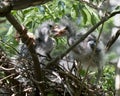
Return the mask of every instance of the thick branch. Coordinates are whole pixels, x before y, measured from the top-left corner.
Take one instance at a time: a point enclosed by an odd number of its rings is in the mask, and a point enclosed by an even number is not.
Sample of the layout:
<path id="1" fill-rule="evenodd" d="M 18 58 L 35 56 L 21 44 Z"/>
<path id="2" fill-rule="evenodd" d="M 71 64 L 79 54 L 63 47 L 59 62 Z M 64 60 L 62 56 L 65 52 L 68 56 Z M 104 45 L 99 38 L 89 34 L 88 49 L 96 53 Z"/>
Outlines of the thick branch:
<path id="1" fill-rule="evenodd" d="M 24 9 L 31 6 L 40 5 L 45 3 L 49 1 L 52 1 L 50 0 L 7 0 L 7 2 L 9 2 L 12 8 L 12 10 L 17 10 Z"/>
<path id="2" fill-rule="evenodd" d="M 42 81 L 42 71 L 40 67 L 39 61 L 35 50 L 34 47 L 33 43 L 32 42 L 32 41 L 27 34 L 27 30 L 20 25 L 17 21 L 11 14 L 7 14 L 6 17 L 8 20 L 14 27 L 18 32 L 19 33 L 23 43 L 27 45 L 29 51 L 30 51 L 32 57 L 33 63 L 34 61 L 33 68 L 34 66 L 35 77 L 37 81 Z M 39 88 L 43 91 L 41 92 L 45 91 L 42 89 L 44 89 L 42 85 L 41 87 L 43 88 Z"/>
<path id="3" fill-rule="evenodd" d="M 117 12 L 112 12 L 114 13 L 109 14 L 101 19 L 98 23 L 93 26 L 87 33 L 86 31 L 86 35 L 85 33 L 81 38 L 78 39 L 80 40 L 77 41 L 68 49 L 62 54 L 54 59 L 54 60 L 49 63 L 48 64 L 46 68 L 49 68 L 56 64 L 57 62 L 65 56 L 67 55 L 65 54 L 67 54 L 75 47 L 82 41 L 90 34 L 97 28 L 102 24 L 108 20 L 112 17 L 116 15 L 116 14 L 120 14 L 120 11 L 115 11 Z"/>
<path id="4" fill-rule="evenodd" d="M 50 0 L 3 0 L 5 1 L 0 1 L 0 16 L 3 17 L 1 16 L 6 16 L 6 14 L 10 12 L 12 10 L 19 10 L 27 8 L 31 6 L 40 5 L 45 3 L 49 1 L 52 1 Z"/>

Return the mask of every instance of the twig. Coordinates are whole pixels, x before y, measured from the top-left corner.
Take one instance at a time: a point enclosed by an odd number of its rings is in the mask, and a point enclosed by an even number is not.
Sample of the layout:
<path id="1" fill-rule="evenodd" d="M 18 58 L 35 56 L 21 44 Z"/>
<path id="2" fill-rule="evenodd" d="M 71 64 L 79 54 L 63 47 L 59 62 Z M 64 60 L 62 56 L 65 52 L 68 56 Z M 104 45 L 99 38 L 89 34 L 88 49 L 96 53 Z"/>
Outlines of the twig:
<path id="1" fill-rule="evenodd" d="M 106 51 L 107 52 L 114 43 L 118 38 L 120 34 L 120 29 L 119 29 L 114 36 L 112 36 L 110 40 L 108 42 L 105 49 Z"/>
<path id="2" fill-rule="evenodd" d="M 0 80 L 1 83 L 2 81 L 7 79 L 15 75 L 15 73 L 11 74 L 1 79 Z"/>
<path id="3" fill-rule="evenodd" d="M 63 71 L 57 71 L 60 75 L 66 77 L 66 76 L 71 79 L 77 84 L 80 86 L 81 86 L 81 82 L 80 81 L 77 77 L 72 74 L 67 73 Z"/>
<path id="4" fill-rule="evenodd" d="M 95 9 L 97 10 L 101 9 L 99 7 L 95 5 L 84 0 L 79 0 L 79 1 L 84 3 L 90 7 Z"/>
<path id="5" fill-rule="evenodd" d="M 16 68 L 7 68 L 0 66 L 0 70 L 9 71 L 11 71 L 15 69 Z"/>
<path id="6" fill-rule="evenodd" d="M 91 62 L 93 55 L 94 54 L 97 47 L 97 45 L 99 41 L 101 34 L 103 29 L 104 23 L 103 23 L 100 29 L 100 32 L 97 38 L 97 40 L 95 48 L 92 53 L 91 55 L 91 59 L 90 57 L 89 62 Z M 80 93 L 81 93 L 83 86 L 84 83 L 87 78 L 89 69 L 90 67 L 90 63 L 87 68 L 86 72 L 81 84 L 81 88 Z M 96 82 L 98 82 L 97 80 Z"/>
<path id="7" fill-rule="evenodd" d="M 4 45 L 8 45 L 7 46 L 12 48 L 18 55 L 19 53 L 14 47 L 7 43 L 1 40 L 0 41 L 0 42 L 4 44 Z"/>

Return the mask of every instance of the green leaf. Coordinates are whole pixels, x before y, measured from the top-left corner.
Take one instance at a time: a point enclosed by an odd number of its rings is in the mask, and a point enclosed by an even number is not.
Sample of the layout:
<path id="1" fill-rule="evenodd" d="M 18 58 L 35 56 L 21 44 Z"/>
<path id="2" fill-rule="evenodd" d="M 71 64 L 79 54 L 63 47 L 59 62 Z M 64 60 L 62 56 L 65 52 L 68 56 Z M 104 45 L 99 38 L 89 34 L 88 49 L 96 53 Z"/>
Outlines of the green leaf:
<path id="1" fill-rule="evenodd" d="M 96 22 L 95 18 L 92 12 L 91 17 L 91 22 L 93 26 Z"/>
<path id="2" fill-rule="evenodd" d="M 118 6 L 114 9 L 116 10 L 120 10 L 120 6 Z"/>
<path id="3" fill-rule="evenodd" d="M 13 26 L 11 26 L 8 31 L 6 35 L 7 36 L 11 35 L 13 31 Z"/>
<path id="4" fill-rule="evenodd" d="M 83 16 L 83 20 L 84 24 L 86 24 L 88 19 L 87 16 L 86 12 L 83 10 L 81 10 L 82 16 Z"/>
<path id="5" fill-rule="evenodd" d="M 91 15 L 91 22 L 93 25 L 97 23 L 98 17 L 95 13 L 92 12 Z"/>
<path id="6" fill-rule="evenodd" d="M 45 14 L 45 7 L 43 6 L 38 6 L 39 10 L 42 14 Z"/>
<path id="7" fill-rule="evenodd" d="M 58 4 L 58 8 L 59 6 L 60 10 L 64 10 L 65 8 L 65 3 L 63 1 L 59 1 Z"/>

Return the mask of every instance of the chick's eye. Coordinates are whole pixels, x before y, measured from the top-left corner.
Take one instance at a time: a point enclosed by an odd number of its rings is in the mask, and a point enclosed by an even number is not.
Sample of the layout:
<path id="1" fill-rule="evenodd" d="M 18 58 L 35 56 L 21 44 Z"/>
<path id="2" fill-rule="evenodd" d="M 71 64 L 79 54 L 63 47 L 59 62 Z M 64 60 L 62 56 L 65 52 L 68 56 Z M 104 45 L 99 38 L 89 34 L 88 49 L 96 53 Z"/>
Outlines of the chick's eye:
<path id="1" fill-rule="evenodd" d="M 96 43 L 96 39 L 89 38 L 87 41 L 89 42 L 90 41 L 94 42 L 95 43 Z"/>
<path id="2" fill-rule="evenodd" d="M 52 26 L 54 25 L 49 25 L 50 28 L 54 27 Z"/>
<path id="3" fill-rule="evenodd" d="M 66 25 L 65 30 L 69 30 L 69 27 L 67 26 Z"/>
<path id="4" fill-rule="evenodd" d="M 42 42 L 42 39 L 41 38 L 37 38 L 36 41 L 41 42 Z"/>

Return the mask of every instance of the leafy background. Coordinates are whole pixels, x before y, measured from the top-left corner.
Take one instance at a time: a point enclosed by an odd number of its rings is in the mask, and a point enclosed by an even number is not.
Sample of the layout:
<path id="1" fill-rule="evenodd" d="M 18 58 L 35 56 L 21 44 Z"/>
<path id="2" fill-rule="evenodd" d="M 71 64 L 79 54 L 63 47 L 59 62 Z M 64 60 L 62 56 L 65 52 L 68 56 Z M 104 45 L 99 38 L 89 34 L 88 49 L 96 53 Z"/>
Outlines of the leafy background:
<path id="1" fill-rule="evenodd" d="M 102 17 L 103 15 L 104 14 L 100 15 L 100 11 L 104 12 L 102 13 L 112 12 L 118 10 L 119 10 L 119 6 L 115 5 L 114 8 L 109 7 L 109 8 L 106 9 L 103 5 L 101 10 L 96 10 L 95 8 L 88 5 L 81 0 L 80 1 L 74 0 L 53 0 L 52 2 L 46 3 L 46 4 L 33 7 L 30 7 L 22 10 L 12 11 L 12 13 L 16 18 L 20 24 L 24 25 L 28 30 L 30 32 L 34 33 L 34 30 L 43 22 L 47 20 L 53 20 L 56 22 L 61 18 L 66 15 L 70 15 L 74 21 L 79 27 L 81 31 L 86 31 L 99 21 Z M 0 44 L 8 55 L 10 57 L 17 55 L 18 48 L 19 42 L 15 40 L 15 35 L 16 31 L 10 23 L 6 20 L 5 22 L 0 24 Z M 114 66 L 109 64 L 109 60 L 110 61 L 114 60 L 120 55 L 115 53 L 115 49 L 111 48 L 111 50 L 107 53 L 106 54 L 106 63 L 104 69 L 103 75 L 104 79 L 100 82 L 100 86 L 105 89 L 103 90 L 109 91 L 109 93 L 113 96 L 113 95 L 115 91 L 114 84 L 116 83 L 114 82 L 115 76 L 115 70 Z M 110 37 L 113 29 L 115 25 L 114 24 L 114 18 L 112 18 L 105 22 L 105 23 L 102 30 L 102 34 L 105 45 L 107 41 Z M 65 43 L 66 45 L 66 40 L 63 38 L 58 38 L 60 39 L 56 39 L 57 45 L 55 50 L 53 51 L 57 54 L 58 54 L 63 51 L 62 48 L 66 49 Z M 104 0 L 91 0 L 91 4 L 95 4 L 96 6 L 102 3 L 103 3 Z M 96 33 L 99 33 L 101 28 L 100 27 L 96 29 Z M 3 20 L 7 18 L 5 18 L 0 18 L 0 20 Z"/>

